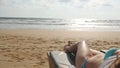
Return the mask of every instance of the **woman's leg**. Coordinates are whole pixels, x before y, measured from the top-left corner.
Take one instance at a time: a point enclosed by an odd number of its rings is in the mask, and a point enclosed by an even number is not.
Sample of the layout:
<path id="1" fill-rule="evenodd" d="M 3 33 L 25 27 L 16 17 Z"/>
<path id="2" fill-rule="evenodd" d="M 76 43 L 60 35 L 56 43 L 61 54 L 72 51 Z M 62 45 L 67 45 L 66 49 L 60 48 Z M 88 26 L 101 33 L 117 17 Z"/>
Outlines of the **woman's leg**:
<path id="1" fill-rule="evenodd" d="M 84 62 L 85 56 L 89 54 L 89 49 L 85 42 L 86 41 L 83 41 L 76 46 L 78 46 L 77 49 L 76 58 L 75 62 L 76 68 L 80 68 L 81 67 L 83 60 Z"/>
<path id="2" fill-rule="evenodd" d="M 101 54 L 101 52 L 91 49 L 89 49 L 86 43 L 84 42 L 86 41 L 81 41 L 83 42 L 79 42 L 74 44 L 70 44 L 70 43 L 69 41 L 68 45 L 67 45 L 63 48 L 69 52 L 75 52 L 76 50 L 76 55 L 75 62 L 76 68 L 80 68 L 82 64 L 82 63 L 84 60 L 85 58 L 86 60 L 86 56 L 90 58 L 93 56 L 98 55 L 96 54 Z"/>
<path id="3" fill-rule="evenodd" d="M 76 56 L 76 60 L 75 63 L 76 61 L 75 65 L 76 63 L 76 68 L 80 68 L 82 65 L 82 64 L 86 59 L 86 66 L 84 67 L 89 68 L 98 68 L 98 67 L 103 61 L 104 53 L 102 53 L 96 50 L 90 49 L 85 42 L 86 41 L 81 41 L 83 42 L 79 44 L 77 50 Z"/>

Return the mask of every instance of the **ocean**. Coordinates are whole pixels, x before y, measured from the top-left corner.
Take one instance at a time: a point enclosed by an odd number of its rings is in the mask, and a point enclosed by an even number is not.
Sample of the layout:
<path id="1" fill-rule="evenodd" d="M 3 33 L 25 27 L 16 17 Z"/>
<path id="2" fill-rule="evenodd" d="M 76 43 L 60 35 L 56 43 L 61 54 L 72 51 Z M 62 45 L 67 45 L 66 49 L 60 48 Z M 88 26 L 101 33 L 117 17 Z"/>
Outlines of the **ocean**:
<path id="1" fill-rule="evenodd" d="M 88 31 L 120 31 L 120 20 L 107 20 L 91 19 L 85 19 L 81 18 L 77 19 L 70 19 L 54 18 L 15 18 L 1 17 L 0 20 L 0 29 L 36 29 L 51 30 L 73 30 Z"/>

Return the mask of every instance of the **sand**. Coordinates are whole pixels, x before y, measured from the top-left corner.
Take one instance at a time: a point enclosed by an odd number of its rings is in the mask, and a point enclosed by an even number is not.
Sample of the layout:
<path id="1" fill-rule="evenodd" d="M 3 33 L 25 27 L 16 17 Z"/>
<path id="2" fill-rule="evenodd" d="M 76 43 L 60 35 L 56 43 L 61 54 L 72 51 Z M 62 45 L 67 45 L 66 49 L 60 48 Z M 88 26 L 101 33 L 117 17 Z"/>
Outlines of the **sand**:
<path id="1" fill-rule="evenodd" d="M 58 50 L 62 51 L 65 44 L 67 44 L 67 41 L 79 41 L 86 40 L 88 45 L 89 46 L 94 49 L 100 50 L 101 49 L 108 49 L 112 47 L 120 47 L 120 32 L 92 32 L 76 31 L 58 30 L 0 30 L 0 68 L 49 68 L 47 57 L 47 52 L 51 51 L 52 50 Z"/>

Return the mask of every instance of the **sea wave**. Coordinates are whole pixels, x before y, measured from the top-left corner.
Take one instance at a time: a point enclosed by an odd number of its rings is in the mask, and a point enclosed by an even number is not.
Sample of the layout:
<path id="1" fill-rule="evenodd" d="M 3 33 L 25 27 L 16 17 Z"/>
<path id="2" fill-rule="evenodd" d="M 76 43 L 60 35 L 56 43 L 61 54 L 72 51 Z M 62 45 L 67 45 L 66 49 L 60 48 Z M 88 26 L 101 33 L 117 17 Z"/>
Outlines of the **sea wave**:
<path id="1" fill-rule="evenodd" d="M 89 19 L 68 19 L 52 18 L 0 18 L 0 29 L 49 29 L 47 30 L 52 29 L 56 29 L 54 30 L 59 29 L 74 30 L 86 30 L 84 31 L 89 30 L 100 30 L 111 31 L 109 30 L 116 31 L 120 31 L 120 20 L 105 20 Z"/>

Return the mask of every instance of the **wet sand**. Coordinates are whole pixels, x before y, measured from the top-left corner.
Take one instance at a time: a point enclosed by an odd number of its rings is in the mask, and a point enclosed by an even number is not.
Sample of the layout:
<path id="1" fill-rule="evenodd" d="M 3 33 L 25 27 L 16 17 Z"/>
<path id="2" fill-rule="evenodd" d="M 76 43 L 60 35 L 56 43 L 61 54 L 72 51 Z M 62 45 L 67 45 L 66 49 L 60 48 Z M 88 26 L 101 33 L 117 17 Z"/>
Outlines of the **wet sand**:
<path id="1" fill-rule="evenodd" d="M 76 31 L 58 30 L 0 30 L 0 67 L 3 68 L 47 68 L 49 67 L 47 59 L 47 52 L 51 51 L 52 50 L 58 50 L 62 51 L 65 44 L 67 44 L 67 41 L 79 41 L 86 40 L 88 45 L 89 46 L 94 49 L 100 50 L 101 49 L 108 49 L 112 47 L 120 47 L 120 32 L 92 32 Z"/>

